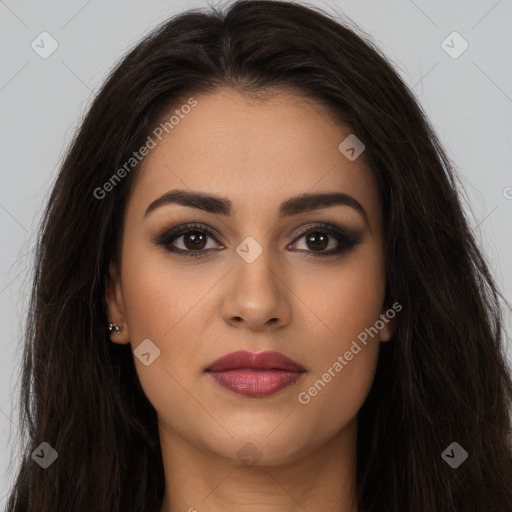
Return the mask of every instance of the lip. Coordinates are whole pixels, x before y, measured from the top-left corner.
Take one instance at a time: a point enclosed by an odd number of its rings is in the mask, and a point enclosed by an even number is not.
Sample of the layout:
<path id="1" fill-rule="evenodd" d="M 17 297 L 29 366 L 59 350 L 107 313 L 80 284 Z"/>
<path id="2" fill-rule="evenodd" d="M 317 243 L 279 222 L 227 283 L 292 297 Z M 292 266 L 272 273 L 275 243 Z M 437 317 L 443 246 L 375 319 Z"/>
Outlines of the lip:
<path id="1" fill-rule="evenodd" d="M 212 363 L 205 371 L 211 376 L 214 381 L 223 387 L 242 395 L 254 397 L 263 397 L 277 392 L 295 383 L 306 371 L 301 365 L 280 353 L 273 351 L 267 351 L 255 354 L 244 350 L 240 350 L 223 356 Z"/>
<path id="2" fill-rule="evenodd" d="M 268 370 L 272 369 L 294 371 L 298 372 L 305 371 L 303 367 L 293 360 L 278 352 L 272 351 L 266 351 L 258 353 L 254 353 L 244 350 L 239 350 L 225 355 L 216 360 L 207 367 L 206 371 L 214 371 L 214 372 L 239 369 L 247 369 Z"/>

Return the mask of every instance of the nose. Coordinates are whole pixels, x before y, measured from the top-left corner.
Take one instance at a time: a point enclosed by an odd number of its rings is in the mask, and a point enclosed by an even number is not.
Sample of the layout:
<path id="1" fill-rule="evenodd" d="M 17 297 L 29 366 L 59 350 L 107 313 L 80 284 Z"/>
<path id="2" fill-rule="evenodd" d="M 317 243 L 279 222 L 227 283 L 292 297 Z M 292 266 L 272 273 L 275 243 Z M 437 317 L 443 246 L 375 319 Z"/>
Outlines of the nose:
<path id="1" fill-rule="evenodd" d="M 234 255 L 234 267 L 227 277 L 225 284 L 225 298 L 222 305 L 222 318 L 231 325 L 257 331 L 261 331 L 280 328 L 289 323 L 292 311 L 291 306 L 291 299 L 293 295 L 287 277 L 286 262 L 278 262 L 269 249 L 264 249 L 262 253 L 253 261 L 249 263 L 237 254 Z"/>

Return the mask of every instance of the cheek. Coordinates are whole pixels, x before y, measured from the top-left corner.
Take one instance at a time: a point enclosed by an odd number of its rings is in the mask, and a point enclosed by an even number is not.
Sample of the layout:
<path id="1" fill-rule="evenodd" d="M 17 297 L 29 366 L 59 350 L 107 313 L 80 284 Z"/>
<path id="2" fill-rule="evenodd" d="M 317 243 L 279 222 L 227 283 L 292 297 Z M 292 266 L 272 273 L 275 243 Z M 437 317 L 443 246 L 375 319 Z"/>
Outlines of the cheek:
<path id="1" fill-rule="evenodd" d="M 373 383 L 378 357 L 379 346 L 377 342 L 373 341 L 366 346 L 358 342 L 353 345 L 349 344 L 326 358 L 318 372 L 310 375 L 308 380 L 302 384 L 296 393 L 297 406 L 300 416 L 304 422 L 309 424 L 310 430 L 320 437 L 329 437 L 335 435 L 343 426 L 347 425 L 356 418 L 359 411 L 364 403 Z M 347 359 L 347 353 L 351 354 L 351 359 Z"/>
<path id="2" fill-rule="evenodd" d="M 169 373 L 181 382 L 185 378 L 189 379 L 191 372 L 198 372 L 200 368 L 198 357 L 202 326 L 196 320 L 204 317 L 204 309 L 207 302 L 203 298 L 212 286 L 211 279 L 196 279 L 192 271 L 182 268 L 173 268 L 165 257 L 155 257 L 155 251 L 147 252 L 127 244 L 123 261 L 123 294 L 126 318 L 133 351 L 144 340 L 149 339 L 161 351 L 154 366 L 168 372 L 159 376 L 171 386 L 176 385 Z M 135 357 L 136 365 L 141 381 L 149 384 L 152 378 L 158 383 L 153 365 L 146 367 Z M 191 360 L 198 364 L 191 365 Z"/>
<path id="3" fill-rule="evenodd" d="M 149 258 L 143 265 L 126 266 L 126 274 L 130 276 L 123 285 L 127 319 L 131 340 L 135 347 L 141 341 L 146 338 L 152 339 L 162 351 L 171 356 L 175 362 L 177 358 L 185 360 L 194 354 L 202 327 L 196 320 L 203 317 L 204 309 L 208 303 L 206 295 L 213 283 L 212 279 L 195 279 L 192 272 L 171 271 L 151 262 Z"/>
<path id="4" fill-rule="evenodd" d="M 299 289 L 310 311 L 314 313 L 304 320 L 303 332 L 310 332 L 311 341 L 304 340 L 310 347 L 309 363 L 313 371 L 301 385 L 296 394 L 298 403 L 305 408 L 304 413 L 321 428 L 328 414 L 328 424 L 333 428 L 346 423 L 355 416 L 362 405 L 371 387 L 375 373 L 380 344 L 378 330 L 374 329 L 382 311 L 385 288 L 385 283 L 381 260 L 373 257 L 365 258 L 362 252 L 359 257 L 350 259 L 344 264 L 304 276 Z"/>
<path id="5" fill-rule="evenodd" d="M 201 334 L 205 328 L 198 320 L 206 317 L 207 293 L 215 281 L 194 279 L 194 273 L 163 268 L 161 262 L 148 256 L 144 260 L 134 252 L 124 260 L 123 272 L 125 276 L 123 287 L 127 321 L 132 348 L 134 352 L 142 341 L 148 339 L 158 348 L 159 354 L 150 365 L 145 365 L 134 353 L 134 360 L 138 377 L 146 396 L 158 413 L 170 423 L 176 421 L 173 415 L 177 411 L 181 411 L 185 418 L 198 417 L 202 414 L 201 408 L 190 396 L 196 394 L 192 385 L 202 372 L 201 352 L 205 349 L 201 344 Z"/>
<path id="6" fill-rule="evenodd" d="M 369 282 L 356 276 L 346 276 L 345 281 L 331 280 L 326 286 L 326 290 L 330 292 L 322 297 L 318 295 L 308 303 L 322 321 L 313 323 L 307 319 L 303 330 L 310 333 L 310 341 L 305 340 L 309 346 L 309 365 L 312 370 L 295 394 L 299 406 L 314 428 L 325 434 L 326 429 L 333 434 L 343 425 L 348 424 L 357 414 L 371 389 L 377 364 L 380 344 L 375 324 L 379 318 L 383 297 L 382 289 L 376 281 Z"/>
<path id="7" fill-rule="evenodd" d="M 335 265 L 312 268 L 295 268 L 298 278 L 295 290 L 309 310 L 308 321 L 302 328 L 314 327 L 315 337 L 325 340 L 320 350 L 328 353 L 340 349 L 357 337 L 364 329 L 375 324 L 382 310 L 385 291 L 385 281 L 382 261 L 377 251 L 368 246 Z"/>

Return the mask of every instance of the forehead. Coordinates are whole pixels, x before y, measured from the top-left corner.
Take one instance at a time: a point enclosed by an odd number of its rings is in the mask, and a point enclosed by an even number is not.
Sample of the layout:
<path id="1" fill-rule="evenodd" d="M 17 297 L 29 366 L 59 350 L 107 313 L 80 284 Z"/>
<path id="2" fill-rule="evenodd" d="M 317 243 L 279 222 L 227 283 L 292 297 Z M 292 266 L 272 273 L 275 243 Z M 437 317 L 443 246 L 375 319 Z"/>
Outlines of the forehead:
<path id="1" fill-rule="evenodd" d="M 197 105 L 181 115 L 178 123 L 162 136 L 162 140 L 155 139 L 156 144 L 143 161 L 130 200 L 132 206 L 142 210 L 159 195 L 176 188 L 216 194 L 231 198 L 236 213 L 252 215 L 274 209 L 286 198 L 305 193 L 337 191 L 352 195 L 366 207 L 370 218 L 378 203 L 377 191 L 371 171 L 360 157 L 350 162 L 338 149 L 339 144 L 351 133 L 350 129 L 336 123 L 326 108 L 313 100 L 303 98 L 290 92 L 281 92 L 263 101 L 250 100 L 230 89 L 219 89 L 212 93 L 195 96 Z M 162 117 L 167 120 L 181 106 L 177 105 Z"/>

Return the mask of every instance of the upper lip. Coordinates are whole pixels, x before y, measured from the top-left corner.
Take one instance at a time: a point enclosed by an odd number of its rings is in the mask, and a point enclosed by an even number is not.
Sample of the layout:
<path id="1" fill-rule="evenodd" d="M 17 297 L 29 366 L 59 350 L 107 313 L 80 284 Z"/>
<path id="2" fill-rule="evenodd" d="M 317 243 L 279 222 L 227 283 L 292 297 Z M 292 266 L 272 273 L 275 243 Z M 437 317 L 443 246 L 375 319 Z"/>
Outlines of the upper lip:
<path id="1" fill-rule="evenodd" d="M 293 360 L 278 352 L 272 351 L 266 351 L 258 353 L 252 353 L 244 350 L 240 350 L 225 355 L 216 360 L 207 367 L 206 371 L 224 371 L 236 369 L 275 369 L 301 372 L 306 370 L 303 367 Z"/>

